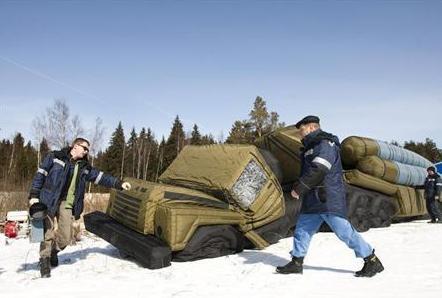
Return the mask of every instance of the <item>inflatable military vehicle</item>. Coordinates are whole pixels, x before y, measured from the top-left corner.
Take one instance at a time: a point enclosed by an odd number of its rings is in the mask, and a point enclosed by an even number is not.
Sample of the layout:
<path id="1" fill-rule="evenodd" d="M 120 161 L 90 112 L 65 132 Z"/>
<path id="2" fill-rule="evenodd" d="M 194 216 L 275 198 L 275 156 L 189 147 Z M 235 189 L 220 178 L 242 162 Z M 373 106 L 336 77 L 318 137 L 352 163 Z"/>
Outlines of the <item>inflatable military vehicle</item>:
<path id="1" fill-rule="evenodd" d="M 186 146 L 159 179 L 159 184 L 131 178 L 124 179 L 132 184 L 131 191 L 112 191 L 106 214 L 98 212 L 91 213 L 84 216 L 86 228 L 114 245 L 125 255 L 131 256 L 144 266 L 151 268 L 159 268 L 170 265 L 171 260 L 186 261 L 219 256 L 239 252 L 246 248 L 263 248 L 291 234 L 301 202 L 292 199 L 283 193 L 278 177 L 278 162 L 271 153 L 252 145 L 212 145 L 208 146 Z"/>
<path id="2" fill-rule="evenodd" d="M 172 261 L 188 261 L 225 255 L 239 252 L 246 248 L 261 249 L 282 239 L 292 235 L 300 207 L 301 202 L 290 197 L 291 186 L 300 173 L 300 157 L 302 146 L 298 131 L 293 125 L 273 132 L 259 140 L 255 145 L 228 145 L 186 146 L 161 176 L 158 183 L 131 178 L 124 179 L 133 185 L 130 191 L 112 191 L 106 213 L 94 212 L 84 216 L 86 229 L 106 240 L 120 250 L 121 255 L 133 257 L 144 267 L 154 269 L 169 266 Z M 414 190 L 413 185 L 423 184 L 423 170 L 430 163 L 418 155 L 400 148 L 366 138 L 350 137 L 342 143 L 342 159 L 345 167 L 344 178 L 347 183 L 348 217 L 360 232 L 376 227 L 385 227 L 397 219 L 421 216 L 426 213 L 422 192 Z"/>
<path id="3" fill-rule="evenodd" d="M 403 148 L 384 142 L 362 137 L 352 136 L 343 140 L 341 147 L 341 157 L 344 169 L 344 179 L 346 183 L 347 195 L 348 218 L 358 231 L 365 231 L 371 228 L 386 227 L 393 222 L 422 218 L 427 213 L 422 189 L 418 191 L 415 187 L 424 183 L 426 175 L 426 168 L 432 165 L 430 161 L 415 153 Z M 270 151 L 279 162 L 282 173 L 280 182 L 283 189 L 289 190 L 294 181 L 301 173 L 300 157 L 302 146 L 297 129 L 292 125 L 272 133 L 258 141 L 256 146 Z"/>

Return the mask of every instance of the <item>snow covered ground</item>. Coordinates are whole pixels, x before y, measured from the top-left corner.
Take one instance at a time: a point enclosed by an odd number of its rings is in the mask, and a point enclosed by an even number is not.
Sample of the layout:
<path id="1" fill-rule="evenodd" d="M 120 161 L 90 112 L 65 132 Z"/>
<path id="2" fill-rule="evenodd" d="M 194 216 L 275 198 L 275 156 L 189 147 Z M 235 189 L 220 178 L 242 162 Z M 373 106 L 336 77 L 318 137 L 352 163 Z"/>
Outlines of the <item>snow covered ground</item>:
<path id="1" fill-rule="evenodd" d="M 353 272 L 362 268 L 362 260 L 354 257 L 353 252 L 343 244 L 332 233 L 321 233 L 316 235 L 312 242 L 309 253 L 305 260 L 304 275 L 282 275 L 274 273 L 274 266 L 287 263 L 292 239 L 288 238 L 262 251 L 248 250 L 236 255 L 183 263 L 174 263 L 169 267 L 157 270 L 144 269 L 132 261 L 123 259 L 114 247 L 93 235 L 85 235 L 77 245 L 69 247 L 60 254 L 60 266 L 53 270 L 51 279 L 39 279 L 38 258 L 38 245 L 29 243 L 27 239 L 16 240 L 5 246 L 4 234 L 0 235 L 0 297 L 58 297 L 222 297 L 371 297 L 422 297 L 426 298 L 442 297 L 442 225 L 431 225 L 423 221 L 395 224 L 388 228 L 374 229 L 362 234 L 375 248 L 386 270 L 373 278 L 353 278 Z"/>

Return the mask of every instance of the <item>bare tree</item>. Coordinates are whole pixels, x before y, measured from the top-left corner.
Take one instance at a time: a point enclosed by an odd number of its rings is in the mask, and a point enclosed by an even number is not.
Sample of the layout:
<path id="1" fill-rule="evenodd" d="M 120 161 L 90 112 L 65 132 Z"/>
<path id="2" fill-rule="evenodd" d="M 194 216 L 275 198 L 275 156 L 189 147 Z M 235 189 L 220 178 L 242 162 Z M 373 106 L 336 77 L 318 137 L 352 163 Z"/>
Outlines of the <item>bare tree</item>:
<path id="1" fill-rule="evenodd" d="M 102 119 L 98 116 L 95 121 L 95 125 L 93 129 L 91 130 L 89 139 L 90 141 L 90 149 L 91 165 L 94 166 L 95 157 L 96 155 L 99 151 L 101 147 L 102 142 L 105 129 L 102 125 Z M 88 191 L 90 194 L 91 190 L 91 184 L 89 184 Z"/>
<path id="2" fill-rule="evenodd" d="M 75 115 L 71 121 L 69 108 L 64 99 L 56 99 L 53 106 L 47 108 L 44 114 L 39 117 L 36 117 L 33 121 L 33 128 L 35 136 L 41 139 L 44 137 L 52 148 L 62 148 L 68 144 L 70 140 L 78 136 L 84 132 L 79 117 Z"/>
<path id="3" fill-rule="evenodd" d="M 137 174 L 136 178 L 139 179 L 141 179 L 141 172 L 142 158 L 142 154 L 144 147 L 144 139 L 140 134 L 140 136 L 137 141 Z"/>
<path id="4" fill-rule="evenodd" d="M 137 155 L 136 156 L 137 150 L 137 141 L 135 141 L 134 146 L 132 149 L 132 177 L 135 177 L 135 163 Z"/>
<path id="5" fill-rule="evenodd" d="M 69 143 L 68 134 L 70 129 L 69 116 L 69 109 L 67 105 L 64 101 L 60 100 L 55 100 L 55 104 L 52 108 L 48 108 L 46 112 L 48 117 L 47 118 L 49 131 L 50 135 L 48 140 L 50 144 L 56 147 L 61 148 L 65 146 Z"/>
<path id="6" fill-rule="evenodd" d="M 125 153 L 125 147 L 127 146 L 123 146 L 123 153 L 122 157 L 121 164 L 120 179 L 122 180 L 124 175 L 124 169 Z"/>
<path id="7" fill-rule="evenodd" d="M 149 163 L 151 152 L 152 146 L 151 142 L 148 142 L 145 147 L 144 153 L 143 156 L 144 165 L 143 178 L 145 180 L 147 180 L 147 175 Z M 146 150 L 147 151 L 147 157 L 146 154 Z M 145 148 L 148 147 L 148 150 Z"/>
<path id="8" fill-rule="evenodd" d="M 34 141 L 36 145 L 37 151 L 37 167 L 40 165 L 42 157 L 41 154 L 41 150 L 40 146 L 42 141 L 44 137 L 45 127 L 43 121 L 41 121 L 38 117 L 32 121 L 32 130 L 34 137 Z"/>
<path id="9" fill-rule="evenodd" d="M 223 144 L 225 140 L 225 138 L 223 130 L 221 130 L 219 134 L 217 140 L 218 138 L 218 143 L 221 144 Z"/>
<path id="10" fill-rule="evenodd" d="M 8 168 L 7 175 L 10 176 L 11 176 L 12 171 L 14 162 L 15 145 L 15 142 L 12 142 L 12 148 L 11 152 L 10 161 Z"/>
<path id="11" fill-rule="evenodd" d="M 95 120 L 95 124 L 94 128 L 90 131 L 89 135 L 90 145 L 90 154 L 93 158 L 98 153 L 101 147 L 105 130 L 103 126 L 103 122 L 101 118 L 98 116 Z"/>
<path id="12" fill-rule="evenodd" d="M 84 130 L 81 124 L 81 123 L 80 119 L 78 115 L 76 115 L 72 118 L 71 123 L 71 140 L 84 135 Z"/>

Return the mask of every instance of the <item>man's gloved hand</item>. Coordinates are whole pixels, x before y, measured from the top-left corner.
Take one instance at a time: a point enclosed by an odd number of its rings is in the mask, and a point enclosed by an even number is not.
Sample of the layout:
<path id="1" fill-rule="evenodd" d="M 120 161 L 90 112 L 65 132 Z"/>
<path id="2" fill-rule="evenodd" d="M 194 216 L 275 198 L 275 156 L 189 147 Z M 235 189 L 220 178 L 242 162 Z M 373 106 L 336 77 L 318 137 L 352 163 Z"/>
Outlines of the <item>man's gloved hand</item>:
<path id="1" fill-rule="evenodd" d="M 442 200 L 440 196 L 435 196 L 435 200 L 437 201 L 441 201 L 442 203 Z"/>
<path id="2" fill-rule="evenodd" d="M 123 182 L 121 187 L 122 187 L 123 190 L 130 190 L 131 188 L 131 184 L 128 182 Z"/>
<path id="3" fill-rule="evenodd" d="M 39 202 L 39 199 L 37 198 L 31 198 L 29 201 L 29 206 L 33 206 L 32 205 Z"/>

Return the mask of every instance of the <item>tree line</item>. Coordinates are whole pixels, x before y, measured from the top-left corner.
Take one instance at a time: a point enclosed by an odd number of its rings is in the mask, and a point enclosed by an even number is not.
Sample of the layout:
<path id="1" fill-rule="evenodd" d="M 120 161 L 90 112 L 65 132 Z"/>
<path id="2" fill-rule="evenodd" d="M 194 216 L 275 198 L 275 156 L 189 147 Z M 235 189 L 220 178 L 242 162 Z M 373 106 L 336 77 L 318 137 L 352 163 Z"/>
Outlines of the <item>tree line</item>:
<path id="1" fill-rule="evenodd" d="M 212 134 L 202 134 L 197 124 L 193 125 L 192 130 L 186 133 L 178 114 L 174 120 L 168 137 L 158 140 L 151 129 L 143 127 L 138 131 L 133 127 L 128 135 L 124 132 L 123 126 L 120 120 L 112 134 L 107 146 L 104 150 L 100 150 L 104 131 L 101 119 L 97 117 L 94 128 L 85 130 L 78 116 L 71 116 L 70 109 L 64 100 L 60 99 L 55 100 L 53 105 L 47 108 L 44 113 L 33 120 L 32 125 L 33 142 L 25 140 L 21 133 L 17 133 L 12 140 L 3 139 L 0 144 L 0 191 L 27 191 L 39 165 L 43 157 L 52 150 L 56 150 L 68 146 L 72 140 L 79 136 L 86 137 L 91 143 L 89 158 L 90 163 L 100 169 L 118 177 L 133 177 L 149 181 L 157 181 L 159 177 L 186 145 L 207 145 L 219 143 L 238 144 L 252 144 L 256 139 L 273 130 L 284 126 L 284 123 L 279 122 L 279 116 L 276 112 L 268 111 L 265 100 L 258 96 L 255 100 L 248 119 L 235 121 L 226 140 L 220 139 L 216 141 Z M 92 185 L 92 191 L 102 191 L 99 187 Z"/>
<path id="2" fill-rule="evenodd" d="M 256 139 L 276 129 L 284 127 L 285 123 L 279 121 L 279 116 L 277 112 L 268 111 L 265 100 L 258 96 L 254 102 L 247 119 L 234 121 L 228 136 L 225 140 L 215 140 L 212 134 L 201 135 L 198 124 L 194 124 L 191 131 L 186 133 L 178 115 L 174 120 L 168 137 L 157 140 L 154 132 L 149 128 L 142 128 L 138 131 L 133 127 L 127 137 L 120 121 L 112 134 L 107 146 L 104 150 L 100 150 L 103 139 L 104 130 L 101 119 L 97 118 L 94 126 L 89 130 L 84 129 L 78 116 L 71 116 L 69 108 L 65 101 L 58 100 L 41 115 L 35 118 L 32 122 L 34 145 L 30 140 L 26 141 L 21 133 L 17 133 L 12 140 L 3 139 L 0 143 L 0 191 L 27 191 L 41 159 L 52 150 L 58 149 L 68 146 L 72 140 L 79 136 L 86 137 L 91 143 L 89 158 L 92 165 L 117 177 L 133 177 L 149 181 L 157 181 L 159 177 L 186 145 L 207 145 L 219 143 L 236 144 L 253 144 Z M 424 142 L 408 141 L 402 146 L 423 156 L 432 162 L 442 161 L 442 152 L 430 138 L 426 138 Z M 92 184 L 90 191 L 106 191 Z M 398 142 L 391 143 L 401 146 Z"/>

